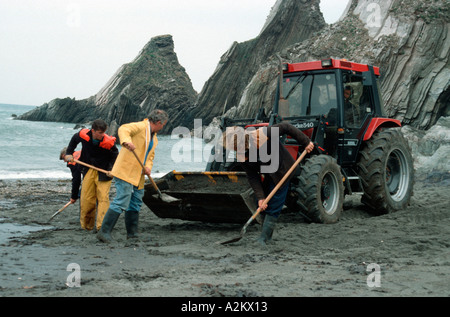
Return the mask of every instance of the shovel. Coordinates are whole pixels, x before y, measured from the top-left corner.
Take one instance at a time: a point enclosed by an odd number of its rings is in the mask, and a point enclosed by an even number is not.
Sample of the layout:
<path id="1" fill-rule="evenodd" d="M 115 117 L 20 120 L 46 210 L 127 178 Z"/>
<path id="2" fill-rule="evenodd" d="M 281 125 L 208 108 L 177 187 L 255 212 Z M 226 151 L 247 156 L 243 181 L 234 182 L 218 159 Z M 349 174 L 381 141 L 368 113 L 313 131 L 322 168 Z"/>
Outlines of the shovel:
<path id="1" fill-rule="evenodd" d="M 71 204 L 71 201 L 69 201 L 69 202 L 56 212 L 54 213 L 48 221 L 49 222 L 57 215 L 65 209 Z"/>
<path id="2" fill-rule="evenodd" d="M 74 162 L 78 164 L 83 165 L 90 168 L 106 174 L 110 173 L 109 172 L 109 171 L 104 170 L 89 164 L 83 162 L 76 159 L 74 159 Z"/>
<path id="3" fill-rule="evenodd" d="M 150 175 L 147 175 L 153 186 L 157 191 L 158 193 L 158 198 L 163 201 L 167 203 L 178 202 L 181 200 L 169 195 L 165 194 L 164 194 L 160 191 L 158 187 Z M 140 164 L 143 170 L 145 168 L 143 164 L 133 149 L 132 152 Z M 152 195 L 155 196 L 157 196 L 156 195 Z"/>
<path id="4" fill-rule="evenodd" d="M 275 194 L 278 190 L 283 184 L 289 176 L 303 159 L 306 155 L 308 151 L 305 150 L 284 176 L 264 201 L 262 205 L 266 205 Z M 224 242 L 217 242 L 220 244 L 225 245 L 227 244 L 236 242 L 242 239 L 246 232 L 247 227 L 251 224 L 251 223 L 258 215 L 261 211 L 261 208 L 258 208 L 256 212 L 250 218 L 241 230 L 240 235 L 240 236 Z"/>

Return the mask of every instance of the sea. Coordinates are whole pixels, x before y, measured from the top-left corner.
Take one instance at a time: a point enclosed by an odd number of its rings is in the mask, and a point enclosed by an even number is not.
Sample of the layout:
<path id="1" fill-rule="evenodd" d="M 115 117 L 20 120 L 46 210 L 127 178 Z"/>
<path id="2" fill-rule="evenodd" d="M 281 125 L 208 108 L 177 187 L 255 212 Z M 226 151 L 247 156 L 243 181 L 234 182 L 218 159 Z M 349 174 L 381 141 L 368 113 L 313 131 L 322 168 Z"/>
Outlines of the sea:
<path id="1" fill-rule="evenodd" d="M 37 106 L 0 104 L 0 180 L 13 179 L 71 179 L 70 171 L 66 164 L 59 157 L 61 150 L 68 145 L 71 137 L 80 130 L 75 128 L 75 123 L 44 122 L 17 120 L 13 118 L 31 110 Z M 173 170 L 182 171 L 204 171 L 213 145 L 206 144 L 201 138 L 181 138 L 177 135 L 158 135 L 159 142 L 157 147 L 152 174 L 153 178 L 159 178 Z M 82 149 L 80 144 L 77 149 Z"/>

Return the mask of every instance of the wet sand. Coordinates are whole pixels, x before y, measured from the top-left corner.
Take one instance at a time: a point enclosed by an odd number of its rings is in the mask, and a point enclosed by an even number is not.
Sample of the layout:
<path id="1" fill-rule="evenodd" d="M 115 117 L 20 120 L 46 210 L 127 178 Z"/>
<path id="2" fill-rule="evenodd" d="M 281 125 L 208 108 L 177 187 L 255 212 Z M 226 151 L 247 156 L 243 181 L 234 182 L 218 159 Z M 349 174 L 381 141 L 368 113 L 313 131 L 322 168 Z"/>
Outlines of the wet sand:
<path id="1" fill-rule="evenodd" d="M 119 220 L 113 233 L 114 241 L 110 246 L 99 242 L 94 233 L 81 230 L 79 224 L 79 204 L 71 205 L 48 224 L 49 218 L 69 200 L 70 181 L 58 180 L 0 181 L 0 226 L 13 223 L 36 227 L 36 231 L 25 235 L 19 230 L 7 239 L 0 241 L 0 296 L 13 297 L 17 296 L 84 297 L 100 296 L 199 297 L 276 297 L 367 296 L 371 297 L 414 296 L 450 296 L 450 210 L 448 203 L 450 184 L 448 176 L 421 178 L 416 182 L 413 199 L 407 209 L 386 215 L 372 216 L 359 201 L 359 196 L 347 196 L 342 219 L 334 225 L 311 224 L 304 221 L 300 215 L 287 213 L 282 214 L 271 244 L 264 248 L 254 242 L 259 233 L 260 226 L 256 224 L 249 227 L 244 238 L 237 243 L 224 246 L 215 243 L 238 236 L 242 225 L 234 224 L 212 224 L 157 218 L 146 205 L 142 209 L 139 227 L 142 240 L 136 244 L 127 243 L 123 214 Z"/>

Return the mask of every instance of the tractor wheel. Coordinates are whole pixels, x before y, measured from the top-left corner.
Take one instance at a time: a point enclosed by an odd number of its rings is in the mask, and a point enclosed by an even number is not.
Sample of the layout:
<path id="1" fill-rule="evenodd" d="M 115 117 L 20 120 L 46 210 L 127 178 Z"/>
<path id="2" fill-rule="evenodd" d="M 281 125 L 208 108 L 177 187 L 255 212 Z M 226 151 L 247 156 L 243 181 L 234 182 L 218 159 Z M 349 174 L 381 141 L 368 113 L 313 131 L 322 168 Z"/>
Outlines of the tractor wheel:
<path id="1" fill-rule="evenodd" d="M 307 216 L 311 221 L 319 223 L 334 223 L 338 221 L 342 212 L 344 197 L 344 191 L 343 178 L 340 169 L 335 159 L 327 155 L 320 155 L 309 158 L 301 168 L 300 175 L 291 182 L 291 187 L 293 190 L 293 194 L 297 208 Z M 290 203 L 291 209 L 294 204 Z"/>
<path id="2" fill-rule="evenodd" d="M 364 193 L 361 200 L 366 205 L 377 215 L 392 212 L 403 209 L 409 204 L 413 191 L 413 183 L 414 173 L 413 162 L 409 146 L 399 129 L 388 129 L 375 132 L 370 141 L 367 141 L 360 152 L 358 162 L 358 173 L 361 179 Z"/>

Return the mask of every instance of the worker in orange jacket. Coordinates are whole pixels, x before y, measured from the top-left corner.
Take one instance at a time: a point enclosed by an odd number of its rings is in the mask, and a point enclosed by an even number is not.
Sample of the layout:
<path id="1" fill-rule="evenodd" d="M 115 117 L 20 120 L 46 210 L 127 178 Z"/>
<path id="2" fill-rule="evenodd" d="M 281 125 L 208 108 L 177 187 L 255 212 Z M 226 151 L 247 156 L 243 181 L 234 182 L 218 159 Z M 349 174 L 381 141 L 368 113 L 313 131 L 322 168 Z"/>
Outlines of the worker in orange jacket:
<path id="1" fill-rule="evenodd" d="M 81 143 L 82 147 L 81 155 L 79 160 L 86 163 L 103 170 L 110 171 L 113 166 L 118 154 L 118 150 L 115 144 L 116 138 L 106 134 L 107 125 L 104 120 L 98 119 L 93 122 L 91 129 L 83 129 L 73 136 L 67 148 L 65 159 L 66 162 L 73 162 L 73 154 L 78 144 Z M 83 166 L 81 170 L 83 174 L 83 184 L 81 189 L 80 204 L 80 220 L 81 228 L 87 230 L 93 230 L 95 225 L 97 232 L 100 228 L 105 214 L 109 207 L 109 193 L 112 180 L 111 176 L 97 170 Z"/>

